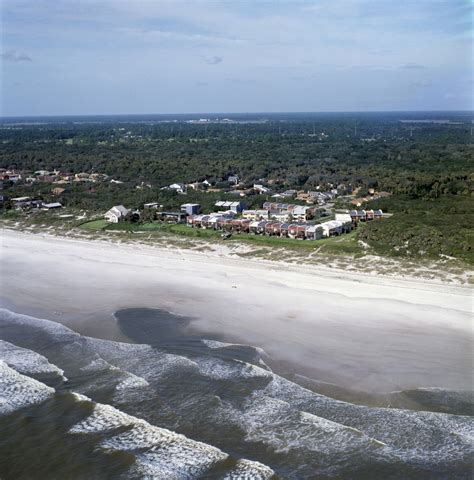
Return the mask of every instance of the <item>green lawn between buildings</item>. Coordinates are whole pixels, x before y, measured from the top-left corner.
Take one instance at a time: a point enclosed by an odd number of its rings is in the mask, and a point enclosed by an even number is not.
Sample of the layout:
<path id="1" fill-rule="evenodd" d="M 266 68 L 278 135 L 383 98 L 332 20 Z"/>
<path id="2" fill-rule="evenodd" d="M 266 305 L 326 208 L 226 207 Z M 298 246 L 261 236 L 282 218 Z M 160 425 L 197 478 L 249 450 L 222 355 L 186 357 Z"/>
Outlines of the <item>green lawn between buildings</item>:
<path id="1" fill-rule="evenodd" d="M 263 246 L 305 249 L 309 252 L 318 249 L 327 253 L 352 254 L 361 254 L 363 251 L 358 244 L 356 236 L 356 231 L 336 237 L 314 241 L 306 240 L 300 240 L 271 236 L 247 234 L 233 234 L 230 238 L 223 240 L 221 234 L 223 232 L 212 230 L 193 228 L 183 224 L 169 224 L 160 222 L 146 223 L 124 223 L 110 224 L 104 220 L 100 219 L 83 223 L 78 227 L 90 231 L 104 231 L 111 230 L 127 232 L 159 232 L 180 235 L 199 239 L 210 239 L 228 242 L 240 242 Z"/>
<path id="2" fill-rule="evenodd" d="M 104 220 L 103 219 L 100 219 L 96 220 L 88 221 L 79 225 L 80 228 L 85 230 L 94 231 L 102 230 L 109 224 Z"/>

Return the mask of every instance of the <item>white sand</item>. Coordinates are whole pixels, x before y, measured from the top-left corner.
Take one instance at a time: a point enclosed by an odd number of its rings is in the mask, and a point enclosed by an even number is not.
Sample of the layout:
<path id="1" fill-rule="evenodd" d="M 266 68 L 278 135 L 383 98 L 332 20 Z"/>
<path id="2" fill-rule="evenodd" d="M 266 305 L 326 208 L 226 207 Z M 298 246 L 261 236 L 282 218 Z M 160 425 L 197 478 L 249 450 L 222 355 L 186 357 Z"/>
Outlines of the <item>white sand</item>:
<path id="1" fill-rule="evenodd" d="M 301 373 L 356 389 L 389 391 L 415 387 L 472 388 L 472 297 L 470 288 L 332 271 L 323 267 L 290 267 L 286 265 L 133 245 L 121 245 L 24 234 L 3 230 L 1 245 L 1 296 L 5 305 L 15 305 L 17 311 L 60 321 L 82 332 L 120 339 L 110 313 L 124 307 L 154 307 L 197 318 L 193 326 L 200 331 L 224 335 L 228 340 L 262 346 L 270 356 L 290 363 Z"/>

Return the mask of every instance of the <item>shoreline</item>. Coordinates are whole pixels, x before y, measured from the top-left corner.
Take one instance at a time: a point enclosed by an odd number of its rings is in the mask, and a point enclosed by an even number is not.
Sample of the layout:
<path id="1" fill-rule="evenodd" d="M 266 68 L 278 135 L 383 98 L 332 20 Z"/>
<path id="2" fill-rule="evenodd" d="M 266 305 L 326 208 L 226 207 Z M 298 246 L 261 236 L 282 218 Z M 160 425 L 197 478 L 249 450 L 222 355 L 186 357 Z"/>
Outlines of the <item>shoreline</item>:
<path id="1" fill-rule="evenodd" d="M 223 249 L 206 251 L 201 251 L 190 248 L 184 248 L 171 244 L 165 247 L 158 243 L 153 245 L 141 243 L 139 239 L 128 241 L 112 238 L 89 238 L 83 235 L 77 236 L 57 233 L 20 231 L 15 229 L 0 227 L 0 239 L 5 235 L 34 237 L 52 241 L 58 240 L 86 245 L 106 246 L 132 250 L 136 253 L 151 254 L 164 254 L 172 256 L 176 256 L 176 260 L 182 260 L 188 257 L 194 261 L 201 261 L 205 263 L 212 262 L 218 263 L 225 262 L 230 266 L 244 266 L 254 269 L 274 269 L 349 280 L 360 283 L 377 284 L 381 281 L 385 283 L 393 282 L 393 286 L 411 288 L 408 284 L 413 284 L 419 289 L 425 288 L 429 290 L 441 287 L 442 292 L 447 288 L 466 292 L 472 291 L 474 287 L 470 284 L 450 281 L 446 281 L 440 278 L 427 278 L 418 276 L 398 274 L 390 275 L 383 272 L 369 272 L 339 268 L 330 263 L 326 266 L 320 264 L 287 262 L 280 260 L 273 260 L 255 257 L 249 258 L 241 257 L 230 249 L 227 251 Z M 374 257 L 383 261 L 386 257 Z M 205 244 L 206 240 L 197 240 Z M 387 259 L 395 262 L 397 260 Z"/>
<path id="2" fill-rule="evenodd" d="M 235 343 L 244 343 L 261 347 L 273 358 L 294 366 L 295 373 L 346 387 L 372 391 L 381 391 L 425 387 L 465 389 L 471 386 L 470 368 L 472 357 L 471 287 L 441 284 L 437 282 L 361 274 L 305 265 L 291 265 L 261 260 L 225 257 L 214 254 L 167 248 L 14 232 L 2 229 L 2 296 L 20 309 L 19 313 L 35 314 L 62 323 L 84 334 L 119 340 L 114 329 L 112 314 L 119 309 L 132 307 L 161 308 L 174 313 L 193 317 L 193 327 L 199 334 L 218 335 Z"/>

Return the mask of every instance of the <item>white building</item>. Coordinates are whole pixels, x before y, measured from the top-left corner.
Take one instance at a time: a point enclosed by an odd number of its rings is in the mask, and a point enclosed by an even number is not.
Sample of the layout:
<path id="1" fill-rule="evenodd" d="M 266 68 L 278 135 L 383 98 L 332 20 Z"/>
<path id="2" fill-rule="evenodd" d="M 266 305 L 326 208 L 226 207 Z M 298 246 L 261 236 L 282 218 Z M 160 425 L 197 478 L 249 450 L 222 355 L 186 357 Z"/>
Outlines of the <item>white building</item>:
<path id="1" fill-rule="evenodd" d="M 322 238 L 324 234 L 324 230 L 322 226 L 320 225 L 312 225 L 307 227 L 305 233 L 305 237 L 310 240 L 318 240 Z"/>
<path id="2" fill-rule="evenodd" d="M 159 202 L 149 202 L 144 204 L 144 209 L 156 209 L 163 208 L 163 205 L 158 203 Z"/>
<path id="3" fill-rule="evenodd" d="M 175 183 L 170 185 L 169 185 L 168 189 L 173 190 L 180 194 L 185 194 L 186 192 L 186 188 L 184 184 Z"/>
<path id="4" fill-rule="evenodd" d="M 129 212 L 127 208 L 122 205 L 118 205 L 113 207 L 105 213 L 104 217 L 106 221 L 110 222 L 111 223 L 118 223 L 118 222 L 123 220 Z"/>
<path id="5" fill-rule="evenodd" d="M 215 204 L 216 207 L 232 211 L 236 213 L 240 213 L 245 209 L 245 205 L 243 202 L 233 201 L 217 201 Z"/>
<path id="6" fill-rule="evenodd" d="M 243 210 L 242 212 L 242 216 L 244 219 L 257 220 L 261 220 L 263 219 L 268 220 L 269 216 L 269 211 L 267 210 Z"/>
<path id="7" fill-rule="evenodd" d="M 254 184 L 253 187 L 254 190 L 260 194 L 266 194 L 270 192 L 270 190 L 269 188 L 264 186 L 260 184 Z"/>
<path id="8" fill-rule="evenodd" d="M 286 222 L 290 220 L 290 214 L 287 212 L 273 211 L 269 211 L 269 217 L 274 220 L 282 222 Z"/>
<path id="9" fill-rule="evenodd" d="M 344 223 L 348 222 L 352 223 L 352 218 L 350 214 L 348 213 L 336 213 L 335 216 L 335 220 Z"/>
<path id="10" fill-rule="evenodd" d="M 305 222 L 312 217 L 312 215 L 314 211 L 311 207 L 303 206 L 296 205 L 291 211 L 291 215 L 292 215 L 294 221 L 301 222 Z"/>
<path id="11" fill-rule="evenodd" d="M 181 212 L 183 212 L 189 215 L 199 214 L 201 210 L 201 208 L 200 204 L 194 203 L 185 203 L 187 204 L 182 204 L 180 208 Z"/>
<path id="12" fill-rule="evenodd" d="M 334 220 L 332 221 L 328 221 L 320 224 L 323 230 L 323 235 L 324 237 L 328 237 L 336 235 L 340 235 L 343 231 L 343 223 L 339 221 Z"/>
<path id="13" fill-rule="evenodd" d="M 61 208 L 62 206 L 62 204 L 58 202 L 54 202 L 50 203 L 43 203 L 42 205 L 42 209 L 51 210 L 49 209 Z"/>

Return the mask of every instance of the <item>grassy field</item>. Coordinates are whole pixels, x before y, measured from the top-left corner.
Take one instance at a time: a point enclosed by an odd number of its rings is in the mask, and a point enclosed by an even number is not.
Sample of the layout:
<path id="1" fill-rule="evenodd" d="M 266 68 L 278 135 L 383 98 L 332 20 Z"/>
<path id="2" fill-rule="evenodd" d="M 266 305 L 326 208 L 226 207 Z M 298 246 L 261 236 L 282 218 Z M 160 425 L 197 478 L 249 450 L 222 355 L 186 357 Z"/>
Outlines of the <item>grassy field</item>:
<path id="1" fill-rule="evenodd" d="M 302 240 L 272 236 L 245 234 L 233 234 L 229 239 L 223 239 L 220 231 L 192 228 L 182 224 L 171 224 L 155 222 L 151 223 L 138 223 L 134 224 L 128 223 L 109 224 L 103 220 L 94 220 L 81 224 L 80 228 L 90 231 L 106 231 L 110 230 L 128 232 L 160 232 L 164 234 L 172 234 L 191 238 L 212 240 L 221 242 L 232 243 L 243 243 L 255 246 L 267 247 L 296 249 L 300 251 L 306 250 L 309 253 L 315 250 L 326 253 L 335 254 L 362 254 L 363 250 L 357 242 L 357 235 L 356 231 L 336 237 L 314 241 Z"/>
<path id="2" fill-rule="evenodd" d="M 91 231 L 96 231 L 103 230 L 108 224 L 105 220 L 101 219 L 97 219 L 99 220 L 94 220 L 83 223 L 78 226 L 82 229 L 88 230 Z"/>
<path id="3" fill-rule="evenodd" d="M 227 241 L 247 243 L 254 245 L 273 247 L 312 250 L 318 249 L 322 251 L 337 253 L 357 253 L 361 250 L 357 243 L 356 236 L 356 231 L 351 233 L 335 237 L 328 238 L 320 240 L 296 240 L 292 238 L 278 237 L 270 237 L 263 235 L 255 235 L 243 234 L 233 236 Z"/>

